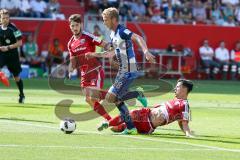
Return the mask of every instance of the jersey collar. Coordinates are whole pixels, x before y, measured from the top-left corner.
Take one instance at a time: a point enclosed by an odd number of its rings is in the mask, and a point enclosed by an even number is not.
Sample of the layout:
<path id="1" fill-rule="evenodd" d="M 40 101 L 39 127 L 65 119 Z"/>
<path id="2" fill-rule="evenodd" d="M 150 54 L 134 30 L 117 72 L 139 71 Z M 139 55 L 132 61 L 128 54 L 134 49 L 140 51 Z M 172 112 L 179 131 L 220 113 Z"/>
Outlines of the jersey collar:
<path id="1" fill-rule="evenodd" d="M 119 23 L 115 31 L 115 35 L 116 35 L 118 30 L 121 26 Z"/>

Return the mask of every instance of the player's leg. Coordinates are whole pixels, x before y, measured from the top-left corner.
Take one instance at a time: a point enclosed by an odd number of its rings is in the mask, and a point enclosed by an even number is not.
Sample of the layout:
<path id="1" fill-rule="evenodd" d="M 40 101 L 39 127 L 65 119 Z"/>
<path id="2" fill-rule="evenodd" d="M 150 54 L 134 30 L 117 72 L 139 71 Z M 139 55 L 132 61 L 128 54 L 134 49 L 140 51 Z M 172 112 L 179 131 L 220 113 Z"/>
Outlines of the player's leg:
<path id="1" fill-rule="evenodd" d="M 93 72 L 87 76 L 90 80 L 90 82 L 89 87 L 86 87 L 84 88 L 86 97 L 86 101 L 93 109 L 96 112 L 107 120 L 110 120 L 111 118 L 111 117 L 106 111 L 99 101 L 100 101 L 103 95 L 104 90 L 103 92 L 102 90 L 104 83 L 104 73 L 103 69 L 99 69 L 97 72 Z M 93 81 L 91 80 L 94 79 Z"/>
<path id="2" fill-rule="evenodd" d="M 95 88 L 87 87 L 88 88 L 84 88 L 86 96 L 86 101 L 93 109 L 93 110 L 103 117 L 107 120 L 110 120 L 111 118 L 111 117 L 104 108 L 99 102 L 100 100 L 100 96 L 101 92 L 100 90 Z"/>
<path id="3" fill-rule="evenodd" d="M 115 104 L 120 112 L 120 114 L 125 123 L 126 123 L 127 129 L 126 131 L 129 132 L 136 131 L 136 129 L 132 121 L 131 117 L 129 113 L 129 111 L 126 105 L 123 101 L 119 100 L 124 95 L 125 95 L 130 85 L 133 81 L 135 78 L 130 76 L 126 74 L 118 74 L 115 80 L 115 82 L 110 88 L 106 97 L 107 101 L 111 103 L 115 103 Z"/>
<path id="4" fill-rule="evenodd" d="M 230 66 L 231 64 L 231 78 L 232 80 L 236 80 L 237 70 L 237 64 L 235 62 L 231 62 Z"/>
<path id="5" fill-rule="evenodd" d="M 99 130 L 97 131 L 102 131 L 103 129 L 107 129 L 109 127 L 117 126 L 124 123 L 124 121 L 120 115 L 117 116 L 108 121 L 103 121 L 99 126 L 97 129 Z"/>
<path id="6" fill-rule="evenodd" d="M 149 115 L 151 111 L 149 108 L 141 108 L 139 109 L 131 110 L 130 115 L 134 124 L 136 128 L 136 131 L 134 132 L 129 132 L 126 128 L 124 131 L 124 123 L 121 124 L 117 126 L 113 126 L 111 130 L 115 132 L 118 132 L 123 130 L 122 134 L 134 134 L 138 133 L 145 134 L 149 134 L 153 132 L 154 130 L 154 129 L 150 121 L 149 116 Z M 109 125 L 110 126 L 111 126 L 110 122 Z"/>
<path id="7" fill-rule="evenodd" d="M 121 124 L 117 126 L 114 126 L 110 128 L 112 132 L 119 132 L 117 133 L 122 132 L 126 129 L 126 124 L 124 123 Z"/>
<path id="8" fill-rule="evenodd" d="M 217 74 L 219 73 L 221 66 L 220 64 L 215 61 L 211 60 L 210 63 L 210 65 L 213 70 L 212 73 L 213 71 L 214 77 L 216 80 L 217 78 Z"/>
<path id="9" fill-rule="evenodd" d="M 237 69 L 238 67 L 237 72 L 237 79 L 240 79 L 240 62 L 237 63 Z"/>
<path id="10" fill-rule="evenodd" d="M 21 64 L 20 64 L 18 55 L 14 55 L 10 57 L 9 58 L 7 62 L 7 66 L 10 72 L 13 74 L 15 82 L 16 82 L 19 92 L 19 98 L 18 102 L 20 103 L 24 103 L 25 98 L 24 91 L 23 92 L 24 88 L 23 82 L 19 75 L 22 70 L 21 68 Z"/>
<path id="11" fill-rule="evenodd" d="M 115 84 L 112 86 L 110 88 L 107 95 L 106 94 L 106 98 L 107 102 L 111 103 L 115 103 L 115 104 L 120 112 L 120 114 L 122 118 L 126 124 L 128 129 L 130 130 L 135 128 L 135 127 L 129 114 L 129 111 L 125 103 L 123 102 L 118 101 L 118 96 L 121 97 L 121 88 L 123 88 L 119 85 L 122 84 L 124 83 L 118 83 L 120 84 Z M 114 87 L 116 86 L 118 85 L 120 86 L 118 87 Z"/>
<path id="12" fill-rule="evenodd" d="M 227 75 L 229 67 L 229 64 L 226 62 L 221 62 L 222 66 L 222 79 L 225 80 L 227 79 Z"/>
<path id="13" fill-rule="evenodd" d="M 202 60 L 202 63 L 205 70 L 205 72 L 207 75 L 207 79 L 211 79 L 214 77 L 212 75 L 210 63 L 211 63 L 210 60 Z"/>
<path id="14" fill-rule="evenodd" d="M 128 91 L 128 89 L 133 82 L 138 76 L 133 73 L 127 73 L 126 75 L 121 77 L 119 80 L 120 82 L 124 84 L 122 88 L 120 88 L 122 93 L 121 92 L 121 96 L 118 97 L 119 102 L 120 101 L 124 101 L 135 98 L 145 107 L 147 107 L 148 103 L 147 105 L 147 100 L 143 93 L 143 89 L 139 87 L 136 91 Z"/>
<path id="15" fill-rule="evenodd" d="M 25 97 L 23 89 L 24 91 L 24 87 L 22 79 L 18 76 L 14 76 L 15 81 L 17 85 L 19 92 L 19 98 L 18 102 L 20 103 L 24 103 Z"/>
<path id="16" fill-rule="evenodd" d="M 120 101 L 124 101 L 135 98 L 144 106 L 142 107 L 147 107 L 148 105 L 147 100 L 143 93 L 143 91 L 139 91 L 141 90 L 137 91 L 130 91 L 128 92 L 120 98 L 119 99 Z"/>

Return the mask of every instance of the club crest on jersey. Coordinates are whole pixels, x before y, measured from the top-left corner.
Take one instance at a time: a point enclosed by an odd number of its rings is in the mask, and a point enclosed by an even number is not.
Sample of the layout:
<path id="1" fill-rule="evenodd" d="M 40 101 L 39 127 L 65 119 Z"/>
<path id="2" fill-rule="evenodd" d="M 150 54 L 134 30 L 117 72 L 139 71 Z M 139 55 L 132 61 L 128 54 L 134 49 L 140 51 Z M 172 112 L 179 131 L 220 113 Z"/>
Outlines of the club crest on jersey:
<path id="1" fill-rule="evenodd" d="M 84 44 L 86 40 L 85 39 L 81 39 L 80 41 L 80 45 Z"/>
<path id="2" fill-rule="evenodd" d="M 92 80 L 91 81 L 91 85 L 95 86 L 97 82 L 97 81 L 98 80 L 94 79 Z"/>
<path id="3" fill-rule="evenodd" d="M 4 41 L 8 44 L 10 44 L 12 42 L 8 39 L 7 39 Z"/>
<path id="4" fill-rule="evenodd" d="M 174 106 L 179 106 L 180 104 L 177 100 L 174 104 Z"/>

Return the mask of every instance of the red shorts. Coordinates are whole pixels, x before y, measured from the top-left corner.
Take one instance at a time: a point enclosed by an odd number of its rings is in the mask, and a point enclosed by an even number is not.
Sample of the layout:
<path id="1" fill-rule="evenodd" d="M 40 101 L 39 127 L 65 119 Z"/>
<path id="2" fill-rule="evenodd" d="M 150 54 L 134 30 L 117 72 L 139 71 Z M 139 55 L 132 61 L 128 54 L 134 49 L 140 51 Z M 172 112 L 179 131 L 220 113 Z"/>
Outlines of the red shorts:
<path id="1" fill-rule="evenodd" d="M 105 74 L 104 76 L 104 71 L 101 67 L 97 69 L 89 72 L 89 73 L 84 72 L 86 71 L 81 70 L 81 87 L 94 87 L 102 89 L 104 84 L 104 80 Z"/>
<path id="2" fill-rule="evenodd" d="M 150 121 L 149 116 L 151 110 L 148 108 L 142 108 L 140 109 L 134 110 L 130 112 L 131 117 L 135 126 L 137 129 L 138 133 L 147 134 L 149 134 L 153 132 L 154 130 Z"/>

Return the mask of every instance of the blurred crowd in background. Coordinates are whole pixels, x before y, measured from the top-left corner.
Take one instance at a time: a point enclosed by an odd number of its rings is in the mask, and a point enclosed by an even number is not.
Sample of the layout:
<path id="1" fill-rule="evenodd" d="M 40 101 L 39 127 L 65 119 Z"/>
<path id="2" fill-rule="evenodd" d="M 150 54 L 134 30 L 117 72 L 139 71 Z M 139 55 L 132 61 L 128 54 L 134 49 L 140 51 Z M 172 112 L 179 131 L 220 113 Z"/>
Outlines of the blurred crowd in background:
<path id="1" fill-rule="evenodd" d="M 239 0 L 103 0 L 99 1 L 95 0 L 91 0 L 89 12 L 91 12 L 99 14 L 106 8 L 113 6 L 119 9 L 120 13 L 122 19 L 130 21 L 147 22 L 157 23 L 180 24 L 208 24 L 226 26 L 235 26 L 239 25 L 240 19 L 240 5 Z"/>
<path id="2" fill-rule="evenodd" d="M 99 14 L 106 8 L 110 7 L 114 7 L 118 8 L 120 12 L 121 20 L 133 21 L 142 22 L 163 23 L 172 24 L 204 24 L 226 26 L 235 26 L 239 25 L 240 21 L 240 5 L 239 0 L 87 0 L 77 0 L 80 2 L 79 5 L 85 6 L 86 13 L 90 13 Z M 0 8 L 5 8 L 10 10 L 11 16 L 20 17 L 31 17 L 44 18 L 61 19 L 65 19 L 65 15 L 61 13 L 61 6 L 58 0 L 0 0 Z"/>
<path id="3" fill-rule="evenodd" d="M 78 0 L 80 6 L 85 6 L 85 14 L 92 14 L 100 16 L 103 10 L 110 7 L 115 7 L 119 9 L 120 16 L 120 20 L 125 21 L 131 21 L 149 23 L 172 24 L 188 24 L 197 25 L 195 24 L 211 25 L 230 26 L 232 27 L 240 25 L 240 5 L 239 0 Z M 226 48 L 225 42 L 221 41 L 218 48 L 212 48 L 207 39 L 203 41 L 203 45 L 199 47 L 199 53 L 201 60 L 201 64 L 200 64 L 206 73 L 208 79 L 214 79 L 215 75 L 222 72 L 222 79 L 226 79 L 227 72 L 231 74 L 231 79 L 240 79 L 240 42 L 236 42 L 235 48 Z M 28 35 L 21 50 L 21 62 L 24 64 L 30 65 L 30 67 L 37 67 L 42 69 L 43 73 L 50 74 L 53 67 L 64 62 L 68 53 L 64 54 L 64 48 L 58 38 L 55 38 L 44 51 L 38 51 L 38 46 L 33 35 Z M 61 13 L 61 6 L 58 0 L 0 0 L 0 8 L 5 8 L 9 10 L 11 16 L 16 17 L 46 18 L 57 19 L 66 19 L 64 14 Z M 100 27 L 96 25 L 94 28 L 94 35 L 99 36 L 102 40 L 103 36 Z M 174 47 L 171 48 L 174 52 Z"/>
<path id="4" fill-rule="evenodd" d="M 10 14 L 10 16 L 15 17 L 21 17 L 44 18 L 61 19 L 65 19 L 65 15 L 60 12 L 60 3 L 57 1 L 59 0 L 0 0 L 0 8 L 9 10 Z"/>

